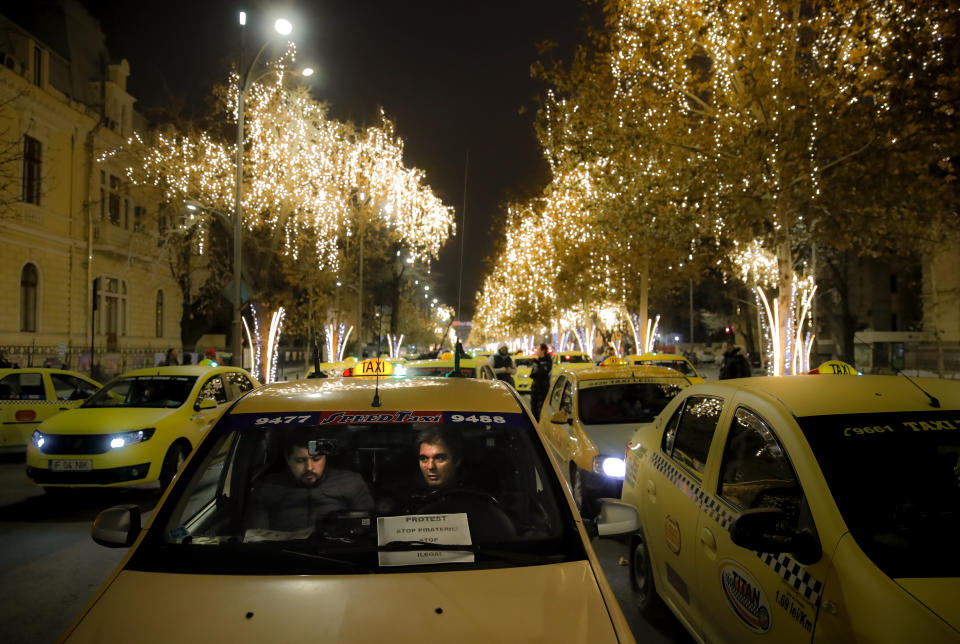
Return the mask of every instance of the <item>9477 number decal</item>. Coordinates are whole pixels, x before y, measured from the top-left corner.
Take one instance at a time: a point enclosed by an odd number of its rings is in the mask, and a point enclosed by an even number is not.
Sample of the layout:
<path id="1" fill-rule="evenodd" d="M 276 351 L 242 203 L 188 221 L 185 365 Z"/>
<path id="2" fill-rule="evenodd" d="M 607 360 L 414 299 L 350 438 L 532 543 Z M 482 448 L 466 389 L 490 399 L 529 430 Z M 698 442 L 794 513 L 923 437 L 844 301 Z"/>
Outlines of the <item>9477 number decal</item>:
<path id="1" fill-rule="evenodd" d="M 311 415 L 291 415 L 289 416 L 261 417 L 255 419 L 254 424 L 256 425 L 273 424 L 278 425 L 285 424 L 305 424 L 311 417 Z"/>

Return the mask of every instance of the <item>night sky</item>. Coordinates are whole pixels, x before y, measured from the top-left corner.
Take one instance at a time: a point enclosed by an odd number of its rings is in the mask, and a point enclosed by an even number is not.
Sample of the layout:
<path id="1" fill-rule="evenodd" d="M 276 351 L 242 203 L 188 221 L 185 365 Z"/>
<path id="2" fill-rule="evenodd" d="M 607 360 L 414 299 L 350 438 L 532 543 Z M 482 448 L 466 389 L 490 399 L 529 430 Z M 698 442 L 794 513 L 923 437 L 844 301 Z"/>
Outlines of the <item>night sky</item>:
<path id="1" fill-rule="evenodd" d="M 137 109 L 150 116 L 160 107 L 188 116 L 201 112 L 213 85 L 223 81 L 238 53 L 238 11 L 248 11 L 249 47 L 263 42 L 252 29 L 272 24 L 272 11 L 292 16 L 299 61 L 319 69 L 317 80 L 311 83 L 315 97 L 330 104 L 332 117 L 367 125 L 375 122 L 380 105 L 395 123 L 406 144 L 406 163 L 424 169 L 429 184 L 457 213 L 458 236 L 447 243 L 433 269 L 443 301 L 456 306 L 465 166 L 468 155 L 462 319 L 469 318 L 499 226 L 505 201 L 535 195 L 549 178 L 532 127 L 541 84 L 530 78 L 530 66 L 538 57 L 536 44 L 547 39 L 562 44 L 558 52 L 567 55 L 582 37 L 584 8 L 577 0 L 458 1 L 454 0 L 325 0 L 240 4 L 234 0 L 202 0 L 130 1 L 86 0 L 82 3 L 101 21 L 112 57 L 128 59 L 132 68 L 128 89 L 138 100 Z"/>

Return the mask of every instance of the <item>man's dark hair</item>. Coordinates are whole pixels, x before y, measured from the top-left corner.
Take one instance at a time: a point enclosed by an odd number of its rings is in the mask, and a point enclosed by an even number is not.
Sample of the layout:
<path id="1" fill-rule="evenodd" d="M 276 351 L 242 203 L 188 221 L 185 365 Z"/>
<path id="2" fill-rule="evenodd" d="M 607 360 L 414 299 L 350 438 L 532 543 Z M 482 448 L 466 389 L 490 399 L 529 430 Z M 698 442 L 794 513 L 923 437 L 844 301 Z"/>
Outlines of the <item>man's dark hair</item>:
<path id="1" fill-rule="evenodd" d="M 460 463 L 463 451 L 462 446 L 462 438 L 459 431 L 449 429 L 445 427 L 435 426 L 418 431 L 416 441 L 418 451 L 421 444 L 437 445 L 440 444 L 444 445 L 448 451 L 450 456 L 454 463 Z"/>
<path id="2" fill-rule="evenodd" d="M 309 449 L 309 441 L 314 440 L 318 438 L 318 433 L 315 429 L 309 428 L 296 428 L 287 432 L 283 439 L 283 454 L 285 459 L 289 458 L 292 454 L 294 448 L 299 447 Z"/>

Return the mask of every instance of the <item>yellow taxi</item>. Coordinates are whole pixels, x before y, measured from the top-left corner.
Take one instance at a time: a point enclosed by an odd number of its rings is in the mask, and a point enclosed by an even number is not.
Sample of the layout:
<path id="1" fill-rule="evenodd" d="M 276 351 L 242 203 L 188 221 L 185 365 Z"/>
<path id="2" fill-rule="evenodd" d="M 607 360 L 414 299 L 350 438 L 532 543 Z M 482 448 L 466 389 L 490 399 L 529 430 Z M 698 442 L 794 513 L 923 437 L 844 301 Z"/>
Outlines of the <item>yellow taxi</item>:
<path id="1" fill-rule="evenodd" d="M 75 407 L 100 389 L 101 384 L 81 374 L 65 370 L 46 368 L 2 368 L 0 372 L 0 451 L 24 451 L 32 433 L 41 422 L 63 411 Z"/>
<path id="2" fill-rule="evenodd" d="M 569 478 L 576 504 L 585 515 L 592 516 L 597 512 L 597 499 L 604 497 L 619 498 L 624 475 L 624 454 L 627 443 L 638 424 L 650 423 L 672 398 L 691 383 L 674 370 L 657 367 L 610 366 L 576 370 L 562 370 L 553 381 L 540 413 L 539 429 Z"/>
<path id="3" fill-rule="evenodd" d="M 128 556 L 63 636 L 65 642 L 194 641 L 262 642 L 269 641 L 408 642 L 423 639 L 440 642 L 633 642 L 631 633 L 589 542 L 588 525 L 580 519 L 528 412 L 505 383 L 467 378 L 382 379 L 340 378 L 275 383 L 253 391 L 232 407 L 203 439 L 143 529 L 137 506 L 120 506 L 102 512 L 94 523 L 93 538 L 105 546 L 132 547 Z M 634 510 L 618 502 L 611 508 L 630 512 L 634 521 L 618 522 L 616 512 L 602 516 L 596 531 L 605 534 L 636 529 Z"/>
<path id="4" fill-rule="evenodd" d="M 677 370 L 689 379 L 692 384 L 702 383 L 704 379 L 697 371 L 694 366 L 686 357 L 682 355 L 663 353 L 648 353 L 644 354 L 635 354 L 626 356 L 623 358 L 631 364 L 638 365 L 646 365 L 671 368 Z"/>
<path id="5" fill-rule="evenodd" d="M 448 358 L 415 360 L 404 363 L 403 369 L 405 377 L 445 377 L 453 371 L 455 362 L 452 352 Z M 460 358 L 459 363 L 459 370 L 464 377 L 482 379 L 496 379 L 488 360 L 484 357 L 476 357 L 474 358 Z"/>
<path id="6" fill-rule="evenodd" d="M 955 541 L 960 522 L 958 463 L 960 456 L 960 382 L 886 375 L 855 378 L 798 378 L 788 376 L 740 379 L 692 386 L 676 397 L 653 424 L 637 430 L 629 444 L 622 500 L 636 507 L 642 528 L 632 538 L 630 570 L 641 611 L 650 617 L 668 606 L 698 642 L 956 642 L 960 637 L 960 554 Z"/>
<path id="7" fill-rule="evenodd" d="M 532 386 L 532 380 L 531 376 L 532 366 L 536 359 L 536 355 L 530 356 L 524 356 L 519 354 L 512 357 L 515 365 L 515 373 L 513 374 L 516 390 L 523 395 L 530 395 Z"/>
<path id="8" fill-rule="evenodd" d="M 341 361 L 323 362 L 318 365 L 311 365 L 308 369 L 304 377 L 306 378 L 325 377 L 336 377 L 342 375 L 345 370 L 354 367 L 358 362 L 357 358 L 350 356 Z M 321 375 L 317 375 L 317 366 Z"/>
<path id="9" fill-rule="evenodd" d="M 164 489 L 173 478 L 186 457 L 231 402 L 259 384 L 245 371 L 236 367 L 206 367 L 197 365 L 146 368 L 129 372 L 111 381 L 79 407 L 57 415 L 41 424 L 33 433 L 27 448 L 27 476 L 44 488 L 126 486 L 158 481 Z"/>
<path id="10" fill-rule="evenodd" d="M 589 353 L 572 351 L 560 352 L 554 355 L 554 364 L 566 370 L 573 371 L 586 368 L 590 368 L 596 366 Z"/>

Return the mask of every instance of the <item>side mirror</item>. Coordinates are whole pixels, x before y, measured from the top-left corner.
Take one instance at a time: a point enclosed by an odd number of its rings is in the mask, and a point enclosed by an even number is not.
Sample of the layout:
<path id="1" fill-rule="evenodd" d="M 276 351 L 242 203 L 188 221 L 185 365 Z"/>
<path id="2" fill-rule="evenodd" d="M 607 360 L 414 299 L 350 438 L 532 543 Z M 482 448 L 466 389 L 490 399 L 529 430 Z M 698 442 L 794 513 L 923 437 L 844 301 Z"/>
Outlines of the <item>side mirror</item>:
<path id="1" fill-rule="evenodd" d="M 596 519 L 597 532 L 599 537 L 609 537 L 638 532 L 640 525 L 638 513 L 634 505 L 610 498 L 602 498 L 600 502 L 600 510 Z"/>
<path id="2" fill-rule="evenodd" d="M 571 424 L 572 420 L 570 416 L 566 410 L 562 409 L 554 413 L 551 417 L 549 422 L 556 424 Z"/>
<path id="3" fill-rule="evenodd" d="M 212 409 L 218 406 L 217 402 L 212 398 L 203 398 L 199 399 L 195 405 L 195 409 L 199 411 L 200 410 Z"/>
<path id="4" fill-rule="evenodd" d="M 749 550 L 773 554 L 786 553 L 792 554 L 799 563 L 808 565 L 820 560 L 822 553 L 822 549 L 816 536 L 805 530 L 798 531 L 785 524 L 785 514 L 780 508 L 757 508 L 743 511 L 733 522 L 730 531 L 733 543 Z"/>
<path id="5" fill-rule="evenodd" d="M 107 509 L 98 514 L 94 522 L 91 533 L 93 539 L 96 543 L 108 547 L 130 547 L 135 541 L 141 530 L 141 512 L 139 506 L 132 504 L 126 504 Z"/>

